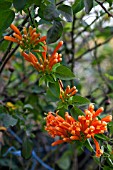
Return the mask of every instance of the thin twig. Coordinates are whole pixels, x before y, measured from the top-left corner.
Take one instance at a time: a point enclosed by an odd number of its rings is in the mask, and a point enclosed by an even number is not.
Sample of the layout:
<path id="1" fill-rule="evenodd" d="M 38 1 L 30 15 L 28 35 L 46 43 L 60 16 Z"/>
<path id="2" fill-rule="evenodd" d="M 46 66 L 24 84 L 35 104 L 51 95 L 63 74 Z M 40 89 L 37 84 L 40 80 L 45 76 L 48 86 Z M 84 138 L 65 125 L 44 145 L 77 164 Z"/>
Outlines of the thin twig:
<path id="1" fill-rule="evenodd" d="M 18 44 L 8 55 L 5 59 L 0 68 L 0 74 L 1 74 L 6 64 L 13 54 L 18 48 L 19 46 Z"/>
<path id="2" fill-rule="evenodd" d="M 1 62 L 3 62 L 10 51 L 12 46 L 13 42 L 10 42 L 10 43 L 3 57 L 2 58 Z"/>
<path id="3" fill-rule="evenodd" d="M 75 57 L 75 61 L 78 61 L 80 59 L 86 54 L 90 52 L 103 45 L 109 42 L 113 37 L 113 36 L 111 37 L 110 37 L 105 41 L 101 43 L 100 43 L 93 47 L 89 49 L 76 58 Z"/>
<path id="4" fill-rule="evenodd" d="M 35 27 L 34 24 L 31 14 L 29 9 L 28 7 L 28 11 L 31 22 L 33 26 L 34 27 Z"/>
<path id="5" fill-rule="evenodd" d="M 74 64 L 74 60 L 75 46 L 74 36 L 74 32 L 75 20 L 75 16 L 73 16 L 72 30 L 71 33 L 71 51 L 72 57 L 71 61 L 72 61 L 71 69 L 73 72 Z"/>
<path id="6" fill-rule="evenodd" d="M 105 12 L 106 13 L 107 13 L 109 17 L 113 17 L 113 15 L 107 10 L 103 4 L 104 3 L 97 0 L 95 0 L 102 8 Z"/>

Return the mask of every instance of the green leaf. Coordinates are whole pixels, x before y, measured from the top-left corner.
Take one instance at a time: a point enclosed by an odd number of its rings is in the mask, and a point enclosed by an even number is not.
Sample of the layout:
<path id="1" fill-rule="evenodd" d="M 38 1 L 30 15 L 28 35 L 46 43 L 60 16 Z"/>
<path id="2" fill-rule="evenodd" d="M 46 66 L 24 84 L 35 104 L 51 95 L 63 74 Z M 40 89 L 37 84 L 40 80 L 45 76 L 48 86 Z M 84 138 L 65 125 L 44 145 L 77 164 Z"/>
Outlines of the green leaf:
<path id="1" fill-rule="evenodd" d="M 64 16 L 67 22 L 72 22 L 73 20 L 73 12 L 71 7 L 66 5 L 60 5 L 58 8 L 58 9 L 61 15 L 62 14 Z"/>
<path id="2" fill-rule="evenodd" d="M 88 99 L 78 95 L 74 95 L 76 96 L 73 96 L 72 101 L 74 104 L 79 105 L 86 105 L 90 103 L 90 101 Z"/>
<path id="3" fill-rule="evenodd" d="M 64 107 L 63 104 L 62 100 L 61 102 L 60 100 L 57 104 L 57 110 L 58 110 Z"/>
<path id="4" fill-rule="evenodd" d="M 52 21 L 58 18 L 59 18 L 59 12 L 56 8 L 55 4 L 51 2 L 52 3 L 47 4 L 43 3 L 41 4 L 39 9 L 38 12 L 39 17 L 43 19 L 48 21 Z"/>
<path id="5" fill-rule="evenodd" d="M 33 110 L 33 106 L 30 104 L 25 104 L 24 107 L 24 109 L 29 109 Z"/>
<path id="6" fill-rule="evenodd" d="M 57 70 L 55 69 L 61 65 L 62 64 L 58 63 L 54 65 L 53 64 L 52 71 L 55 72 Z"/>
<path id="7" fill-rule="evenodd" d="M 113 80 L 113 76 L 109 74 L 105 73 L 105 75 L 108 79 L 112 81 Z"/>
<path id="8" fill-rule="evenodd" d="M 113 168 L 113 164 L 112 160 L 108 157 L 107 156 L 107 161 L 109 165 Z"/>
<path id="9" fill-rule="evenodd" d="M 0 34 L 7 28 L 8 28 L 13 21 L 15 17 L 15 14 L 12 10 L 8 9 L 10 10 L 7 10 L 3 11 L 5 10 L 0 10 Z"/>
<path id="10" fill-rule="evenodd" d="M 63 31 L 63 27 L 60 21 L 54 21 L 53 25 L 47 32 L 47 44 L 53 43 L 57 41 L 61 36 Z"/>
<path id="11" fill-rule="evenodd" d="M 89 13 L 93 7 L 93 0 L 84 0 L 84 4 L 86 13 Z"/>
<path id="12" fill-rule="evenodd" d="M 46 81 L 51 83 L 55 83 L 55 81 L 52 76 L 53 75 L 46 75 L 45 78 L 46 76 Z"/>
<path id="13" fill-rule="evenodd" d="M 60 160 L 59 158 L 57 162 L 56 162 L 59 168 L 63 170 L 71 169 L 70 168 L 71 163 L 71 159 L 72 153 L 69 151 L 65 151 L 67 152 L 64 152 L 62 156 L 61 155 Z"/>
<path id="14" fill-rule="evenodd" d="M 90 152 L 94 151 L 94 150 L 90 142 L 90 139 L 87 139 L 84 144 L 86 147 Z"/>
<path id="15" fill-rule="evenodd" d="M 110 153 L 112 152 L 112 146 L 109 144 L 107 144 L 107 148 Z"/>
<path id="16" fill-rule="evenodd" d="M 47 91 L 47 97 L 49 101 L 54 101 L 52 102 L 57 101 L 59 100 L 60 93 L 60 90 L 58 82 L 54 82 L 56 83 L 49 83 L 49 89 Z"/>
<path id="17" fill-rule="evenodd" d="M 72 118 L 73 116 L 75 120 L 78 120 L 78 116 L 80 115 L 84 115 L 85 114 L 81 111 L 83 110 L 81 110 L 77 107 L 75 105 L 71 108 L 70 112 L 72 116 Z"/>
<path id="18" fill-rule="evenodd" d="M 72 7 L 73 10 L 73 14 L 75 14 L 80 11 L 84 8 L 84 0 L 76 0 Z"/>
<path id="19" fill-rule="evenodd" d="M 109 141 L 109 138 L 103 134 L 97 134 L 94 136 L 102 140 Z"/>
<path id="20" fill-rule="evenodd" d="M 30 140 L 26 137 L 25 138 L 22 144 L 22 154 L 23 158 L 28 159 L 30 158 L 32 153 L 33 145 L 32 141 Z"/>
<path id="21" fill-rule="evenodd" d="M 12 116 L 8 114 L 4 114 L 3 120 L 3 124 L 7 129 L 9 126 L 13 126 L 17 124 L 17 119 L 13 118 Z"/>
<path id="22" fill-rule="evenodd" d="M 2 1 L 4 0 L 0 0 L 0 10 L 5 10 L 10 8 L 12 4 L 11 2 L 7 2 L 6 0 Z"/>
<path id="23" fill-rule="evenodd" d="M 13 0 L 13 4 L 14 8 L 18 10 L 22 10 L 26 4 L 27 0 Z"/>
<path id="24" fill-rule="evenodd" d="M 104 165 L 103 170 L 112 170 L 113 168 L 109 166 L 105 166 Z"/>
<path id="25" fill-rule="evenodd" d="M 60 65 L 62 66 L 57 67 L 55 72 L 54 72 L 57 78 L 61 79 L 62 80 L 71 80 L 75 78 L 75 76 L 71 70 L 65 66 Z"/>
<path id="26" fill-rule="evenodd" d="M 44 82 L 45 84 L 45 77 L 46 79 L 45 75 L 43 76 L 39 79 L 39 86 L 41 86 Z"/>

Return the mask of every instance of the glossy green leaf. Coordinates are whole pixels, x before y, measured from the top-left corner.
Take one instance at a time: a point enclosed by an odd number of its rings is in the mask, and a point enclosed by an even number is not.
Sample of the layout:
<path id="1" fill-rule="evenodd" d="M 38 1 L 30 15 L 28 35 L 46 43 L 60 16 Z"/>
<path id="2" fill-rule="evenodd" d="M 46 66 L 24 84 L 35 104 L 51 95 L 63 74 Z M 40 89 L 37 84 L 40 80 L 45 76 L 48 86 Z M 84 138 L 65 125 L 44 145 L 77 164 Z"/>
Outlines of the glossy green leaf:
<path id="1" fill-rule="evenodd" d="M 109 144 L 107 144 L 107 148 L 110 153 L 112 152 L 112 146 Z"/>
<path id="2" fill-rule="evenodd" d="M 47 44 L 53 43 L 57 41 L 61 36 L 63 31 L 63 27 L 60 21 L 54 21 L 53 25 L 47 32 Z"/>
<path id="3" fill-rule="evenodd" d="M 73 5 L 72 7 L 73 11 L 73 14 L 75 14 L 80 11 L 84 8 L 84 0 L 76 0 Z"/>
<path id="4" fill-rule="evenodd" d="M 109 138 L 103 134 L 97 134 L 94 136 L 102 140 L 109 141 Z"/>
<path id="5" fill-rule="evenodd" d="M 9 9 L 7 10 L 3 11 L 5 10 L 0 10 L 0 34 L 7 28 L 8 28 L 13 21 L 15 16 L 15 13 L 11 10 Z"/>
<path id="6" fill-rule="evenodd" d="M 50 3 L 48 4 L 42 3 L 40 6 L 39 10 L 38 11 L 39 17 L 40 17 L 45 20 L 50 21 L 52 21 L 58 18 L 59 17 L 59 13 L 57 9 L 56 8 L 55 4 L 54 3 Z"/>
<path id="7" fill-rule="evenodd" d="M 46 80 L 49 84 L 49 81 L 51 83 L 55 83 L 55 81 L 52 76 L 53 75 L 46 75 L 45 78 L 46 76 Z"/>
<path id="8" fill-rule="evenodd" d="M 62 16 L 63 14 L 63 18 L 64 16 L 67 22 L 72 22 L 73 20 L 73 12 L 71 7 L 66 5 L 60 5 L 58 8 L 59 11 Z"/>
<path id="9" fill-rule="evenodd" d="M 90 101 L 88 99 L 78 95 L 74 95 L 76 96 L 73 96 L 72 101 L 75 105 L 86 105 L 90 103 Z"/>
<path id="10" fill-rule="evenodd" d="M 14 8 L 18 10 L 22 10 L 26 4 L 27 0 L 13 0 L 13 4 Z"/>
<path id="11" fill-rule="evenodd" d="M 43 76 L 39 79 L 39 86 L 41 86 L 44 82 L 45 84 L 45 78 L 47 77 Z"/>
<path id="12" fill-rule="evenodd" d="M 94 151 L 94 150 L 91 144 L 90 139 L 87 139 L 84 144 L 86 147 L 90 152 Z"/>
<path id="13" fill-rule="evenodd" d="M 58 101 L 59 100 L 60 92 L 59 83 L 57 82 L 53 83 L 49 83 L 49 87 L 47 91 L 47 97 L 49 101 Z"/>
<path id="14" fill-rule="evenodd" d="M 32 141 L 30 140 L 26 137 L 25 138 L 22 144 L 22 154 L 23 158 L 28 159 L 30 158 L 32 153 L 33 145 Z"/>
<path id="15" fill-rule="evenodd" d="M 84 4 L 86 13 L 89 13 L 93 7 L 93 0 L 84 0 Z"/>
<path id="16" fill-rule="evenodd" d="M 56 77 L 62 80 L 71 80 L 75 78 L 75 76 L 71 70 L 65 66 L 60 65 L 62 66 L 57 67 L 55 73 Z"/>
<path id="17" fill-rule="evenodd" d="M 13 126 L 17 124 L 17 119 L 13 118 L 12 116 L 8 114 L 4 114 L 3 119 L 3 125 L 8 128 L 9 126 Z"/>
<path id="18" fill-rule="evenodd" d="M 76 106 L 74 105 L 71 109 L 70 111 L 72 116 L 73 118 L 74 116 L 74 119 L 78 120 L 78 116 L 80 115 L 84 115 L 84 114 L 81 109 L 80 109 Z"/>

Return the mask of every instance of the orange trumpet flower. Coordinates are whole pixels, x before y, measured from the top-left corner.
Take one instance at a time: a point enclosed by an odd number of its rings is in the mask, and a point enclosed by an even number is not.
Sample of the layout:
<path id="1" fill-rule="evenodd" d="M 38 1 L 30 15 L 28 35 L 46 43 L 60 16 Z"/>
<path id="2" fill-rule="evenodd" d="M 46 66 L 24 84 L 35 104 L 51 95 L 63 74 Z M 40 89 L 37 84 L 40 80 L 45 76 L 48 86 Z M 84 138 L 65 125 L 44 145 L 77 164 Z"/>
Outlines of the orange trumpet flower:
<path id="1" fill-rule="evenodd" d="M 69 85 L 67 86 L 65 90 L 64 90 L 62 81 L 60 80 L 59 79 L 60 93 L 60 98 L 63 102 L 66 98 L 68 98 L 76 94 L 78 91 L 75 86 L 74 85 L 71 89 Z"/>
<path id="2" fill-rule="evenodd" d="M 41 42 L 45 44 L 46 36 L 40 37 L 40 33 L 36 33 L 36 28 L 34 28 L 30 26 L 29 27 L 28 32 L 26 28 L 27 27 L 23 27 L 23 33 L 21 33 L 17 27 L 15 25 L 11 24 L 10 27 L 14 32 L 13 34 L 13 38 L 12 36 L 4 36 L 4 39 L 9 41 L 14 42 L 18 44 L 19 44 L 22 49 L 34 49 L 35 47 L 36 46 Z"/>
<path id="3" fill-rule="evenodd" d="M 22 55 L 25 59 L 26 60 L 32 64 L 38 71 L 43 71 L 43 72 L 47 71 L 51 71 L 53 67 L 56 63 L 58 63 L 62 61 L 62 57 L 61 54 L 58 54 L 57 51 L 63 44 L 63 41 L 60 41 L 53 52 L 52 55 L 47 55 L 47 46 L 45 45 L 42 47 L 43 49 L 42 53 L 40 50 L 39 53 L 40 51 L 42 55 L 41 56 L 38 60 L 35 55 L 31 53 L 28 54 L 24 52 L 21 53 Z M 37 51 L 36 49 L 35 51 Z"/>
<path id="4" fill-rule="evenodd" d="M 92 104 L 90 104 L 88 108 L 84 111 L 84 115 L 82 115 L 78 116 L 78 120 L 75 120 L 72 116 L 71 117 L 67 111 L 65 114 L 65 119 L 58 115 L 58 112 L 55 113 L 49 112 L 46 118 L 46 124 L 45 128 L 51 136 L 52 137 L 58 136 L 61 138 L 53 143 L 52 142 L 52 146 L 66 142 L 77 141 L 75 140 L 83 141 L 89 138 L 92 138 L 96 147 L 96 157 L 100 157 L 103 153 L 103 152 L 100 148 L 98 141 L 96 140 L 94 136 L 97 134 L 103 134 L 106 130 L 107 132 L 107 123 L 111 121 L 112 120 L 112 116 L 110 115 L 105 117 L 100 120 L 98 120 L 98 119 L 95 115 L 102 113 L 103 109 L 104 108 L 100 108 L 96 111 L 94 111 L 94 105 Z"/>

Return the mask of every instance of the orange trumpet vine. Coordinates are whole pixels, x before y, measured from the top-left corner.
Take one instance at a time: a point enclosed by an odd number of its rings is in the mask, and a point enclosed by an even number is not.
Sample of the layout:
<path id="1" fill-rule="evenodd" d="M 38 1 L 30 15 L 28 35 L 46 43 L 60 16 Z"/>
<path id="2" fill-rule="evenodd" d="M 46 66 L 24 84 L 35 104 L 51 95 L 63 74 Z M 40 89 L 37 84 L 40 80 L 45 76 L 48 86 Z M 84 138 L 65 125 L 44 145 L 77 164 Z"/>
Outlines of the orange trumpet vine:
<path id="1" fill-rule="evenodd" d="M 38 60 L 35 55 L 30 52 L 29 54 L 28 54 L 24 52 L 21 53 L 22 55 L 25 59 L 26 60 L 32 64 L 38 71 L 42 71 L 44 72 L 49 70 L 50 71 L 51 71 L 53 66 L 57 63 L 61 62 L 62 60 L 62 55 L 57 53 L 57 50 L 63 45 L 63 41 L 60 41 L 53 52 L 52 55 L 47 55 L 47 46 L 45 45 L 43 46 L 43 50 L 42 55 Z"/>
<path id="2" fill-rule="evenodd" d="M 23 26 L 23 33 L 21 33 L 17 27 L 13 24 L 11 24 L 10 27 L 14 32 L 13 34 L 13 38 L 12 36 L 4 36 L 4 39 L 9 41 L 14 42 L 18 44 L 19 44 L 22 49 L 34 49 L 37 44 L 41 42 L 45 44 L 46 36 L 40 37 L 40 33 L 38 33 L 36 32 L 36 28 L 34 28 L 31 26 L 30 25 L 28 31 L 25 26 L 24 28 Z"/>
<path id="3" fill-rule="evenodd" d="M 83 141 L 89 138 L 92 138 L 96 147 L 96 156 L 99 157 L 103 154 L 103 152 L 100 148 L 98 141 L 96 140 L 94 136 L 97 134 L 102 134 L 107 131 L 107 123 L 111 121 L 112 120 L 112 116 L 110 115 L 103 118 L 99 120 L 97 116 L 103 112 L 103 108 L 102 107 L 100 108 L 96 111 L 94 109 L 94 105 L 92 104 L 90 104 L 88 108 L 84 111 L 84 115 L 80 115 L 78 116 L 78 120 L 75 120 L 72 116 L 71 117 L 67 111 L 65 114 L 65 118 L 62 118 L 62 117 L 58 115 L 58 112 L 54 113 L 50 112 L 47 114 L 46 120 L 46 124 L 45 128 L 51 136 L 52 137 L 59 136 L 60 138 L 60 139 L 52 143 L 52 146 L 66 142 L 77 141 L 75 140 Z"/>

